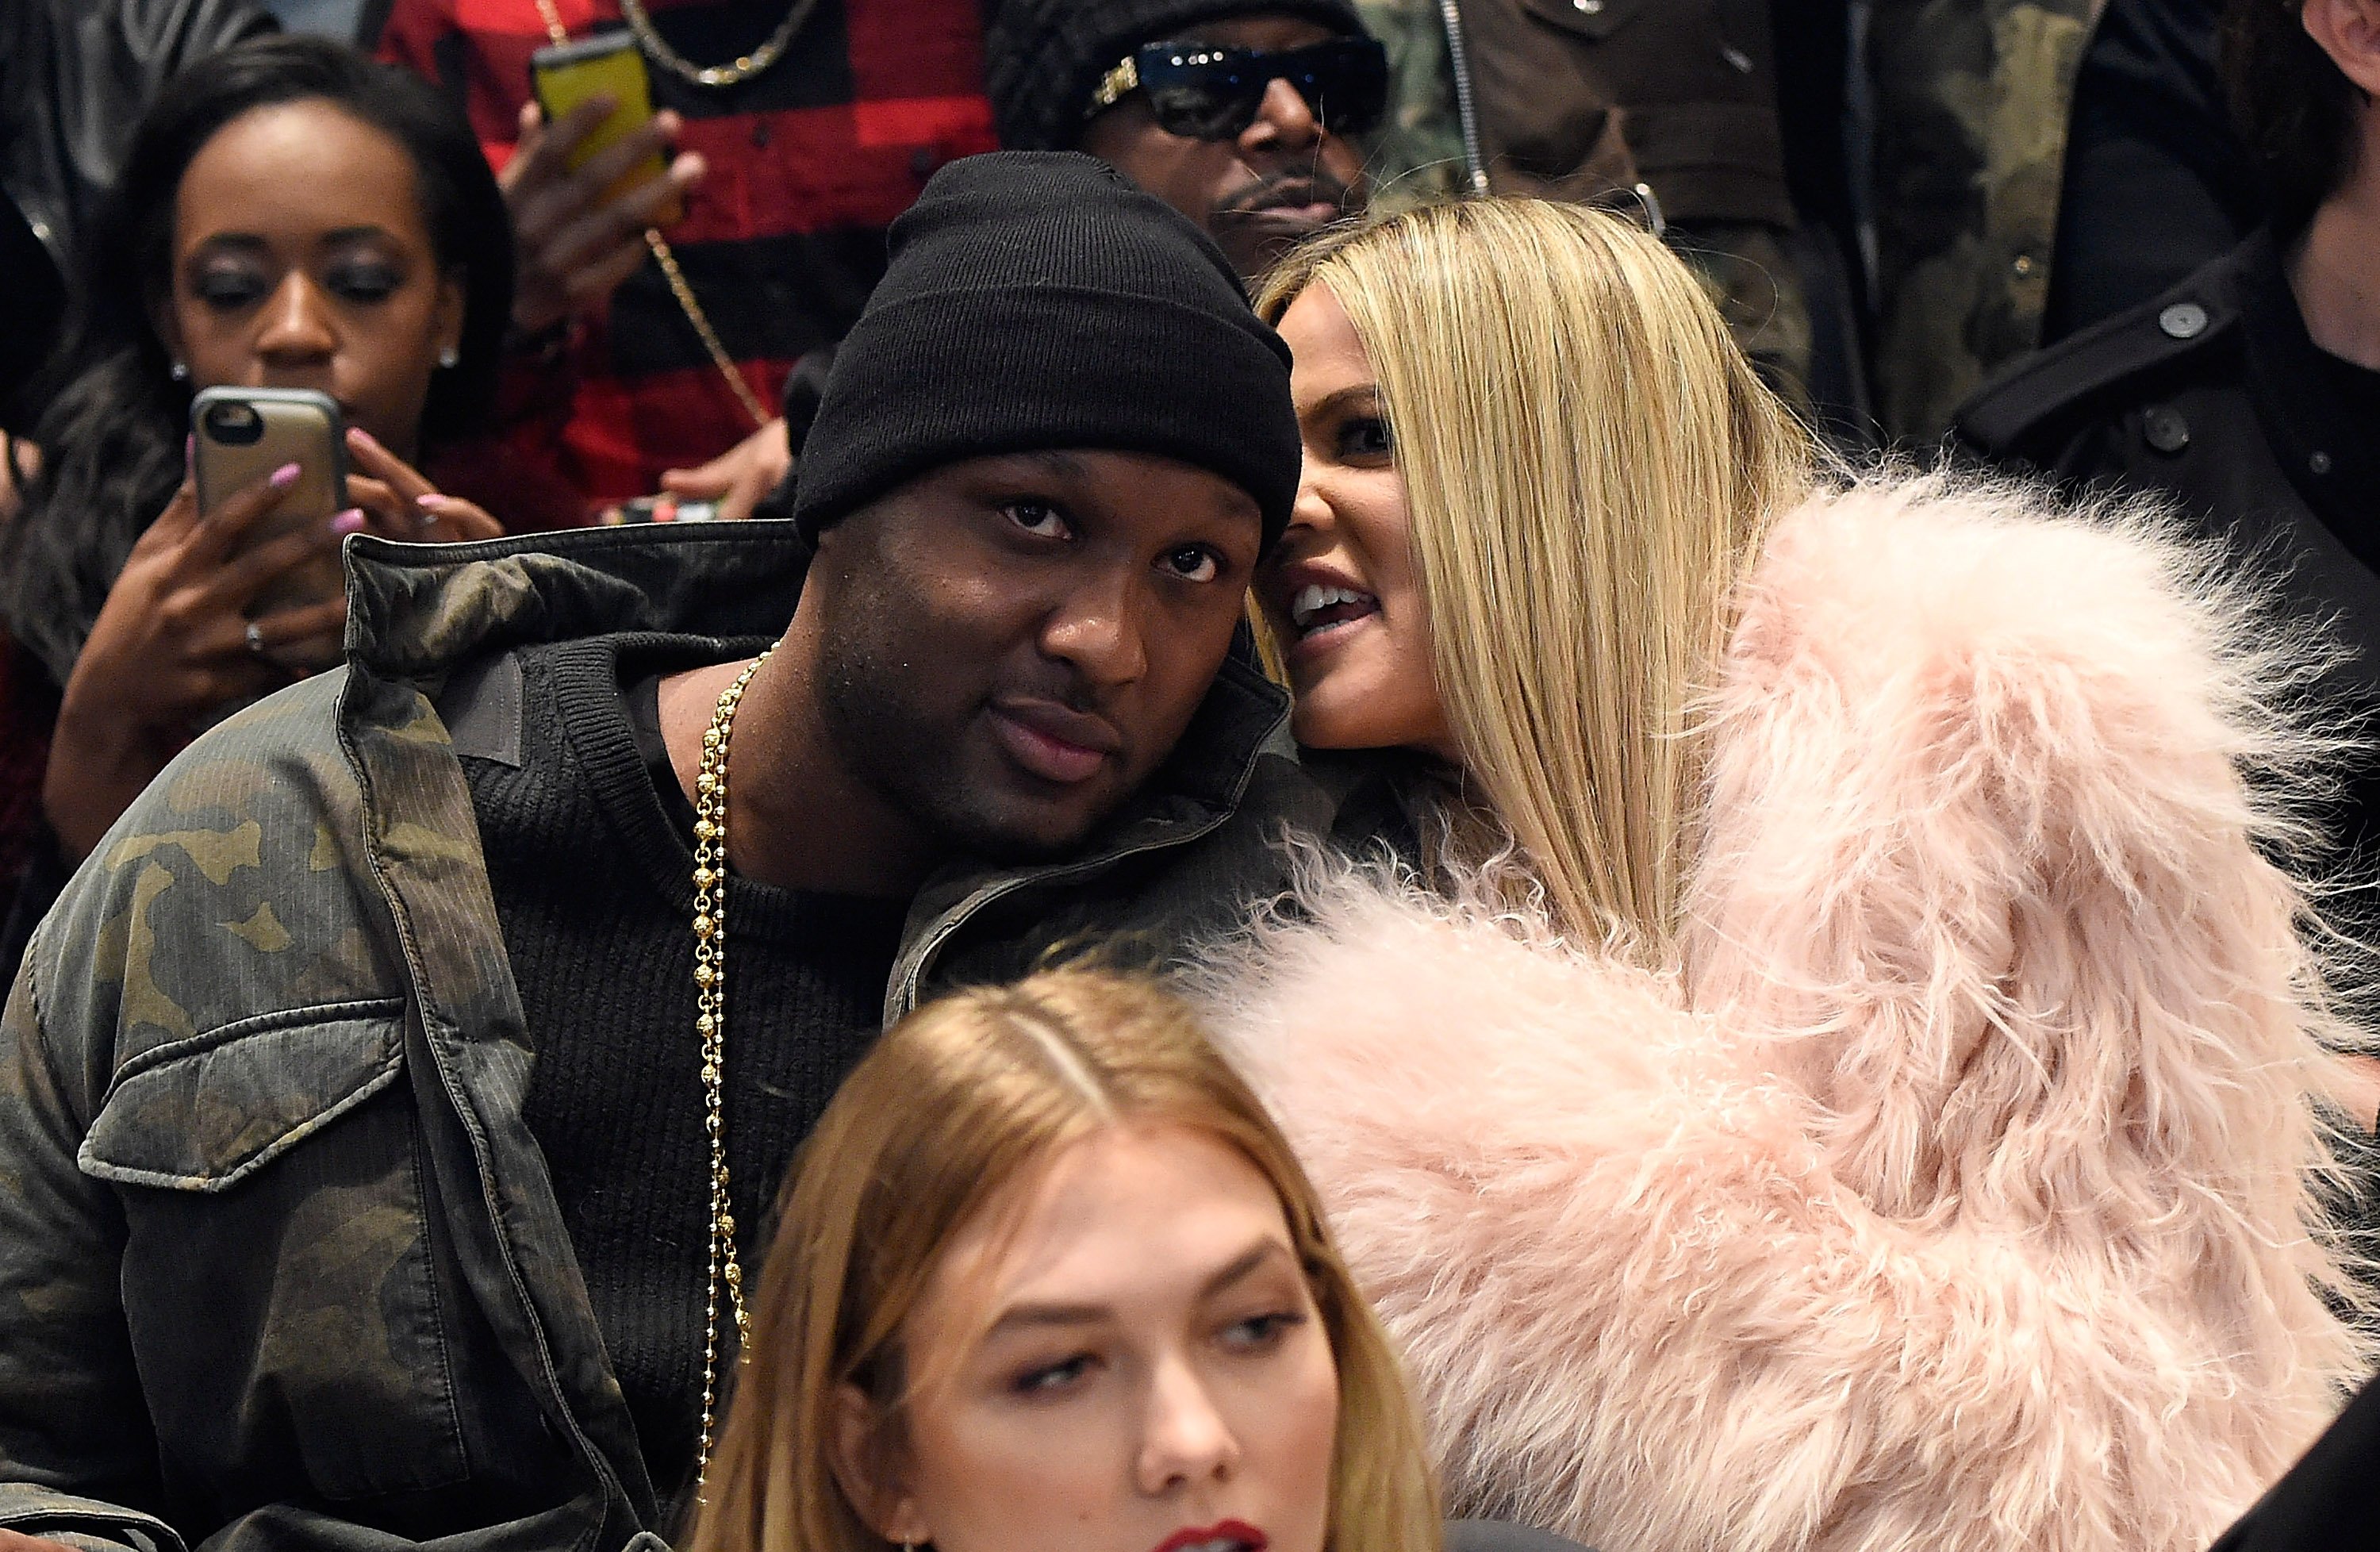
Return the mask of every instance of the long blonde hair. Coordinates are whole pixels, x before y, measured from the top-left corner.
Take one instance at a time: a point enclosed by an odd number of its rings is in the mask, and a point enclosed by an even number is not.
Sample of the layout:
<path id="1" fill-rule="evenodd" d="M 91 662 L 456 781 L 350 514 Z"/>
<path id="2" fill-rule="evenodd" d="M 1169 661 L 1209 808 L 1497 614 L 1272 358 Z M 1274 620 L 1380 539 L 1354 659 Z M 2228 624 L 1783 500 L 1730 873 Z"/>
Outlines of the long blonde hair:
<path id="1" fill-rule="evenodd" d="M 1755 374 L 1687 266 L 1627 220 L 1577 205 L 1488 198 L 1418 209 L 1325 236 L 1290 257 L 1265 285 L 1258 308 L 1275 323 L 1303 290 L 1322 284 L 1346 312 L 1374 367 L 1408 502 L 1415 562 L 1426 600 L 1437 686 L 1471 782 L 1486 796 L 1567 932 L 1660 958 L 1673 947 L 1704 775 L 1693 709 L 1724 651 L 1730 595 L 1756 553 L 1767 517 L 1812 482 L 1811 439 Z"/>
<path id="2" fill-rule="evenodd" d="M 1160 1121 L 1196 1127 L 1236 1147 L 1273 1185 L 1334 1353 L 1340 1392 L 1327 1546 L 1333 1552 L 1439 1552 L 1442 1527 L 1421 1432 L 1389 1342 L 1330 1241 L 1315 1191 L 1263 1105 L 1216 1051 L 1182 1001 L 1146 980 L 1080 968 L 1043 971 L 1011 988 L 969 990 L 927 1005 L 888 1032 L 843 1085 L 806 1145 L 781 1204 L 782 1220 L 756 1292 L 752 1335 L 688 1552 L 881 1552 L 889 1545 L 868 1528 L 836 1483 L 830 1460 L 840 1386 L 856 1384 L 871 1398 L 880 1428 L 893 1428 L 916 1377 L 905 1374 L 898 1336 L 953 1235 L 1070 1142 L 1122 1122 Z"/>

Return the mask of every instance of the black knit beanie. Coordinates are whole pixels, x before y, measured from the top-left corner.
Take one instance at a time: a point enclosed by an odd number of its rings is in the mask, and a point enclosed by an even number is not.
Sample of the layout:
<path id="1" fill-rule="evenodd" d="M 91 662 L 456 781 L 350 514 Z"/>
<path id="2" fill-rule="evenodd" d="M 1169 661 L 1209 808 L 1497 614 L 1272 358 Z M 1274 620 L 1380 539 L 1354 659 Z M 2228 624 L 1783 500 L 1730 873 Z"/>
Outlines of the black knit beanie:
<path id="1" fill-rule="evenodd" d="M 1245 15 L 1288 16 L 1315 22 L 1342 36 L 1368 36 L 1352 0 L 1000 0 L 984 42 L 987 85 L 1001 144 L 1014 150 L 1073 150 L 1080 139 L 1090 98 L 1107 72 L 1140 45 L 1170 41 L 1200 23 Z"/>
<path id="2" fill-rule="evenodd" d="M 1075 153 L 990 152 L 947 164 L 891 228 L 889 269 L 836 355 L 798 463 L 793 516 L 813 541 L 827 525 L 907 480 L 960 459 L 1028 451 L 1100 449 L 1163 455 L 1212 471 L 1248 492 L 1261 512 L 1267 548 L 1285 527 L 1298 484 L 1301 447 L 1289 386 L 1289 349 L 1254 313 L 1225 256 L 1189 220 L 1095 159 Z"/>

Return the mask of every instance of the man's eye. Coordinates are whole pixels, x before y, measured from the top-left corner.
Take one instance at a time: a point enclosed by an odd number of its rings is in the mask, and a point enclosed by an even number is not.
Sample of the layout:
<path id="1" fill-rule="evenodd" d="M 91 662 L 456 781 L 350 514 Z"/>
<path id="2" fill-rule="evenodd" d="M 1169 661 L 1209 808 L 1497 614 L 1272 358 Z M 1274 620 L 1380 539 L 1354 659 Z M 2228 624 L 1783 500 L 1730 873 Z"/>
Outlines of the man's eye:
<path id="1" fill-rule="evenodd" d="M 242 268 L 213 268 L 200 272 L 193 283 L 193 290 L 201 302 L 217 310 L 229 311 L 253 305 L 265 295 L 266 287 L 263 278 L 252 271 Z"/>
<path id="2" fill-rule="evenodd" d="M 1093 1362 L 1091 1354 L 1078 1354 L 1061 1363 L 1033 1368 L 1018 1376 L 1012 1383 L 1012 1389 L 1022 1395 L 1047 1395 L 1060 1392 L 1074 1387 L 1087 1376 Z"/>
<path id="3" fill-rule="evenodd" d="M 1038 500 L 1026 499 L 1011 501 L 1001 509 L 1017 527 L 1035 536 L 1053 539 L 1066 537 L 1070 529 L 1063 515 L 1054 504 Z"/>
<path id="4" fill-rule="evenodd" d="M 1215 552 L 1202 545 L 1190 545 L 1179 548 L 1168 553 L 1163 563 L 1166 569 L 1180 579 L 1196 583 L 1214 581 L 1221 570 L 1221 559 Z"/>
<path id="5" fill-rule="evenodd" d="M 1342 425 L 1338 440 L 1340 457 L 1346 459 L 1377 459 L 1390 457 L 1393 450 L 1387 421 L 1379 417 L 1366 416 L 1352 418 Z"/>
<path id="6" fill-rule="evenodd" d="M 343 299 L 366 303 L 375 303 L 385 299 L 402 285 L 404 278 L 389 266 L 378 263 L 355 263 L 335 267 L 326 277 L 326 288 Z"/>

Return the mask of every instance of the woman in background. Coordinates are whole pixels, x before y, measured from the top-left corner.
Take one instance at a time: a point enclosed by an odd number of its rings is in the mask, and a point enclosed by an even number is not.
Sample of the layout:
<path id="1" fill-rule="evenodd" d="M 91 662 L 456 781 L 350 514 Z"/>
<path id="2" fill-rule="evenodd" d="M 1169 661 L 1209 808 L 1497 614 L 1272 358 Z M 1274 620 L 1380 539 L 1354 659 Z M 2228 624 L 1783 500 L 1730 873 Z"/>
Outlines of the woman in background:
<path id="1" fill-rule="evenodd" d="M 2331 1160 L 2314 1102 L 2347 1092 L 2299 881 L 2266 857 L 2307 832 L 2289 791 L 2325 752 L 2274 713 L 2302 655 L 2256 637 L 2246 605 L 2137 515 L 2060 515 L 2015 486 L 1827 477 L 1680 262 L 1624 221 L 1572 206 L 1488 200 L 1423 210 L 1322 240 L 1273 278 L 1263 308 L 1292 345 L 1307 462 L 1293 525 L 1257 580 L 1307 746 L 1419 751 L 1440 774 L 1415 801 L 1431 843 L 1422 878 L 1325 877 L 1218 972 L 1210 1011 L 1313 1171 L 1351 1265 L 1406 1356 L 1451 1502 L 1611 1547 L 2181 1551 L 2201 1547 L 2318 1433 L 2363 1357 L 2325 1294 L 2350 1301 L 2310 1188 Z"/>
<path id="2" fill-rule="evenodd" d="M 429 84 L 320 38 L 286 37 L 244 42 L 195 63 L 164 87 L 140 125 L 90 255 L 81 313 L 59 358 L 68 377 L 37 429 L 40 467 L 0 540 L 0 649 L 10 652 L 6 740 L 14 750 L 46 744 L 39 793 L 0 794 L 16 832 L 0 836 L 0 902 L 17 896 L 0 948 L 0 974 L 12 974 L 26 937 L 71 867 L 185 742 L 227 710 L 337 660 L 346 604 L 334 592 L 259 613 L 274 584 L 322 565 L 351 531 L 419 541 L 493 537 L 499 526 L 478 507 L 442 496 L 415 468 L 441 440 L 474 430 L 488 412 L 509 304 L 513 258 L 502 199 L 468 127 Z M 192 395 L 209 386 L 315 388 L 339 401 L 348 425 L 349 510 L 322 528 L 246 547 L 242 535 L 268 516 L 278 491 L 259 485 L 200 518 L 188 475 L 186 442 Z"/>

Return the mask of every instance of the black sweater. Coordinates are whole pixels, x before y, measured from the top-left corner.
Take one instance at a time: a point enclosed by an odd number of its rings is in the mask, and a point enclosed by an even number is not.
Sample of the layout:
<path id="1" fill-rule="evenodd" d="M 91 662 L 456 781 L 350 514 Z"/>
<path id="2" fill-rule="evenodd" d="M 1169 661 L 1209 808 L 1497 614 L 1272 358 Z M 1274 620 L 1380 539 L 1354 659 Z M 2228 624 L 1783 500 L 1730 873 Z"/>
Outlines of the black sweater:
<path id="1" fill-rule="evenodd" d="M 710 1168 L 698 1061 L 690 917 L 693 814 L 660 745 L 653 675 L 695 664 L 657 661 L 613 637 L 525 651 L 522 764 L 465 759 L 507 952 L 536 1051 L 525 1114 L 543 1150 L 598 1322 L 636 1424 L 655 1488 L 667 1499 L 689 1483 L 699 1418 Z M 793 1156 L 844 1073 L 874 1039 L 906 903 L 781 891 L 731 879 L 725 1134 L 741 1261 L 757 1284 L 770 1207 Z"/>

